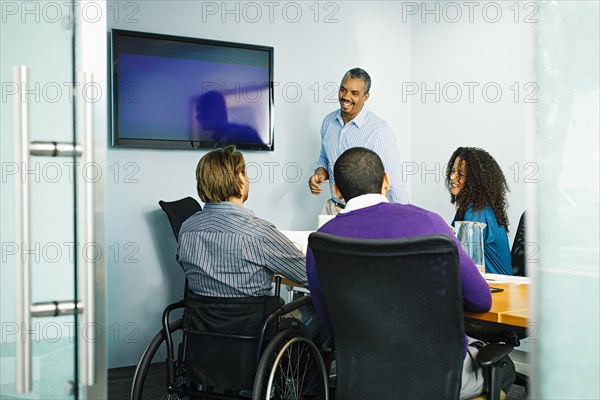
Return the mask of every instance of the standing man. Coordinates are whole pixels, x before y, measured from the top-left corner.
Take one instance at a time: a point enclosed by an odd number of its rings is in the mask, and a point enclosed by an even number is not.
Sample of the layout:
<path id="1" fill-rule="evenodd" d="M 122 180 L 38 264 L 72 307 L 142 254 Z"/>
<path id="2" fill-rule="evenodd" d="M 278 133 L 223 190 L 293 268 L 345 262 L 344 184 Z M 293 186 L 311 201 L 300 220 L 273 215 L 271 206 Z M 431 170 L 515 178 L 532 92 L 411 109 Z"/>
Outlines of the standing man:
<path id="1" fill-rule="evenodd" d="M 355 147 L 365 147 L 377 153 L 383 161 L 384 166 L 390 177 L 390 187 L 388 193 L 389 201 L 405 204 L 409 202 L 409 197 L 402 179 L 401 161 L 394 133 L 384 120 L 363 107 L 369 96 L 371 79 L 368 73 L 360 68 L 353 68 L 344 74 L 339 90 L 340 109 L 329 114 L 324 118 L 321 129 L 321 152 L 314 175 L 309 178 L 309 186 L 311 193 L 317 195 L 321 193 L 321 184 L 329 180 L 331 197 L 327 201 L 320 214 L 334 215 L 344 208 L 345 204 L 342 199 L 338 198 L 333 191 L 333 167 L 337 159 L 345 150 Z"/>

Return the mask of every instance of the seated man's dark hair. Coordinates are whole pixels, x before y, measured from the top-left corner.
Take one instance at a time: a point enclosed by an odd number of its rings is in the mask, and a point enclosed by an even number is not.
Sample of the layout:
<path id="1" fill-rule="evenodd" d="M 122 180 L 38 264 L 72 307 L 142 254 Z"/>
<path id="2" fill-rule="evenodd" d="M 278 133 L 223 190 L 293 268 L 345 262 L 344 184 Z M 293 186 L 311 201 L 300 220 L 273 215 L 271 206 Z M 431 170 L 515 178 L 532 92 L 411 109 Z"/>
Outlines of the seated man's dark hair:
<path id="1" fill-rule="evenodd" d="M 236 150 L 235 146 L 229 146 L 214 150 L 204 155 L 200 160 L 196 170 L 197 188 L 199 196 L 203 202 L 218 202 L 227 201 L 231 197 L 237 197 L 242 196 L 242 186 L 239 179 L 239 173 L 245 174 L 245 162 L 242 153 Z"/>
<path id="2" fill-rule="evenodd" d="M 382 162 L 379 156 L 374 152 L 368 149 L 359 147 L 346 150 L 337 160 L 334 166 L 334 177 L 335 183 L 346 202 L 357 196 L 374 193 L 381 194 L 385 170 Z"/>

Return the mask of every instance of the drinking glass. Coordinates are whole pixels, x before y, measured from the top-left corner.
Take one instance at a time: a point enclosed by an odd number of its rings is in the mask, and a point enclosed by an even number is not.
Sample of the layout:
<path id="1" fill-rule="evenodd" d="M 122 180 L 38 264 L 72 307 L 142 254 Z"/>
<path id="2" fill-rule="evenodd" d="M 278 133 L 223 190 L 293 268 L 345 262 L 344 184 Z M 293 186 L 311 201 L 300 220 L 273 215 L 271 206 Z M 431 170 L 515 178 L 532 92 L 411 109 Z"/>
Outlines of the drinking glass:
<path id="1" fill-rule="evenodd" d="M 485 266 L 484 243 L 484 237 L 483 232 L 487 224 L 479 222 L 467 221 L 455 221 L 455 225 L 457 238 L 465 251 L 473 261 L 484 278 L 485 278 Z"/>

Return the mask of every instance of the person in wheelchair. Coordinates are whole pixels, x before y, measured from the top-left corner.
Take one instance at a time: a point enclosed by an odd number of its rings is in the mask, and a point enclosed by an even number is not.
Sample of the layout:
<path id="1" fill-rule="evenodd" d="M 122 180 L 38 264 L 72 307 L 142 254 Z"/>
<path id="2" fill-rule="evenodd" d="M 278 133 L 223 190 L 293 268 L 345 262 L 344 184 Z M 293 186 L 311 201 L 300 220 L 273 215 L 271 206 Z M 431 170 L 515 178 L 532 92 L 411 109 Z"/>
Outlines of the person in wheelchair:
<path id="1" fill-rule="evenodd" d="M 438 214 L 415 206 L 389 202 L 385 196 L 389 186 L 389 180 L 379 156 L 372 151 L 365 148 L 353 148 L 344 152 L 335 163 L 334 170 L 335 183 L 333 187 L 336 195 L 346 201 L 346 207 L 337 216 L 322 226 L 318 231 L 344 237 L 372 239 L 403 238 L 434 234 L 446 234 L 456 241 L 459 256 L 463 303 L 465 311 L 485 312 L 490 309 L 492 300 L 489 287 L 470 258 L 465 253 L 450 228 Z M 469 398 L 481 394 L 484 389 L 483 373 L 475 361 L 478 352 L 477 341 L 465 336 L 464 358 L 460 398 Z M 315 264 L 315 259 L 309 246 L 307 257 L 307 269 L 310 291 L 314 306 L 324 325 L 331 335 L 332 330 Z M 503 368 L 504 374 L 501 378 L 503 389 L 506 393 L 515 379 L 514 363 L 507 356 L 508 368 Z"/>
<path id="2" fill-rule="evenodd" d="M 253 212 L 243 206 L 249 195 L 249 183 L 243 156 L 233 145 L 206 153 L 200 160 L 196 170 L 197 188 L 199 196 L 205 204 L 203 210 L 193 215 L 183 223 L 179 235 L 178 260 L 183 265 L 188 281 L 190 290 L 197 295 L 230 298 L 266 296 L 271 293 L 274 273 L 278 273 L 306 287 L 307 283 L 304 255 L 292 242 L 271 223 L 255 216 Z"/>
<path id="3" fill-rule="evenodd" d="M 221 337 L 216 346 L 211 335 L 200 335 L 206 332 L 227 333 L 238 336 L 255 336 L 267 316 L 279 306 L 278 299 L 271 297 L 274 274 L 280 274 L 306 287 L 308 283 L 303 253 L 271 223 L 259 218 L 250 210 L 242 206 L 249 196 L 249 183 L 243 155 L 232 146 L 212 150 L 200 159 L 196 171 L 198 193 L 205 207 L 187 219 L 180 228 L 177 258 L 185 272 L 188 283 L 187 303 L 183 322 L 185 331 L 196 337 L 188 341 L 188 348 L 194 359 L 191 375 L 193 379 L 202 381 L 204 385 L 224 387 L 243 381 L 248 382 L 253 380 L 256 365 L 241 368 L 241 377 L 225 365 L 235 358 L 252 360 L 256 355 L 256 343 L 248 342 L 247 347 L 232 338 L 231 346 Z M 306 328 L 304 335 L 311 338 L 321 330 L 322 326 L 311 303 L 307 302 L 298 309 L 291 312 L 290 316 L 302 322 Z M 220 360 L 224 363 L 218 375 L 214 360 Z M 203 360 L 213 360 L 209 366 L 202 365 Z M 260 318 L 251 317 L 258 314 Z"/>

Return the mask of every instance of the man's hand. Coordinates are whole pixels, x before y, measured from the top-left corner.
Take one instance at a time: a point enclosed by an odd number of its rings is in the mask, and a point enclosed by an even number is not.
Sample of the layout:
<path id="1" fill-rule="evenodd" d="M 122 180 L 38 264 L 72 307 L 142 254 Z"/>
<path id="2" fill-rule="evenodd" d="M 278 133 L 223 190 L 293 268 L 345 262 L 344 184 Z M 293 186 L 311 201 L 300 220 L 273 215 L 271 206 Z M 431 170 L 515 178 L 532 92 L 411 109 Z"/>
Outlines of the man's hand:
<path id="1" fill-rule="evenodd" d="M 317 195 L 321 193 L 322 191 L 320 184 L 324 182 L 328 179 L 328 172 L 324 168 L 320 167 L 315 170 L 314 175 L 310 177 L 309 182 L 309 187 L 312 194 Z"/>

